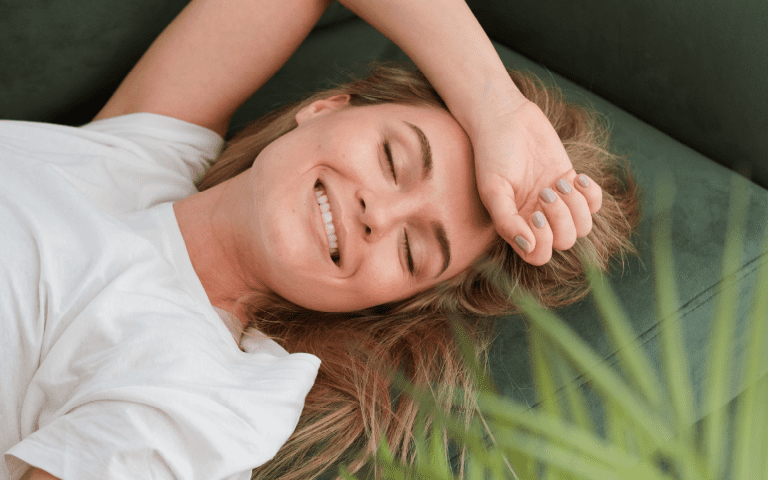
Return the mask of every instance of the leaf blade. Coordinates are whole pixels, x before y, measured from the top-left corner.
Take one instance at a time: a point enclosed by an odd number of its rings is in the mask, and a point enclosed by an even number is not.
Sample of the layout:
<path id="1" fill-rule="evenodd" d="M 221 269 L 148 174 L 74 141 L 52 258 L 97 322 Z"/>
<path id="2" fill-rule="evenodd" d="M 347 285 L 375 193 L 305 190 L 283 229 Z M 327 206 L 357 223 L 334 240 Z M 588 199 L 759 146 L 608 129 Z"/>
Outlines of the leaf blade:
<path id="1" fill-rule="evenodd" d="M 757 279 L 753 294 L 748 327 L 749 337 L 744 367 L 746 387 L 738 400 L 734 432 L 733 479 L 764 478 L 766 477 L 765 463 L 761 457 L 760 438 L 755 427 L 761 423 L 755 421 L 758 414 L 757 405 L 767 405 L 768 398 L 760 398 L 764 388 L 759 382 L 759 372 L 763 357 L 763 352 L 768 351 L 768 296 L 761 293 L 768 291 L 768 259 L 764 259 L 757 271 Z M 768 229 L 767 227 L 762 247 L 763 255 L 768 254 Z M 768 450 L 768 442 L 764 448 Z"/>
<path id="2" fill-rule="evenodd" d="M 743 226 L 745 222 L 748 197 L 744 192 L 747 187 L 745 179 L 739 175 L 734 175 L 732 183 L 727 232 L 722 267 L 722 287 L 717 299 L 711 332 L 708 372 L 705 394 L 706 415 L 704 419 L 704 442 L 709 473 L 712 478 L 720 478 L 725 462 L 725 439 L 726 431 L 728 394 L 731 365 L 730 358 L 734 348 L 734 331 L 732 319 L 737 317 L 738 303 L 738 278 L 736 274 L 741 265 L 740 261 L 743 241 Z"/>
<path id="3" fill-rule="evenodd" d="M 607 285 L 607 281 L 600 271 L 591 265 L 585 265 L 586 271 L 594 299 L 603 320 L 603 324 L 616 348 L 622 366 L 629 376 L 635 382 L 653 410 L 659 410 L 662 404 L 662 387 L 660 382 L 653 373 L 655 370 L 647 356 L 637 349 L 637 335 L 632 331 L 631 324 L 617 298 Z"/>

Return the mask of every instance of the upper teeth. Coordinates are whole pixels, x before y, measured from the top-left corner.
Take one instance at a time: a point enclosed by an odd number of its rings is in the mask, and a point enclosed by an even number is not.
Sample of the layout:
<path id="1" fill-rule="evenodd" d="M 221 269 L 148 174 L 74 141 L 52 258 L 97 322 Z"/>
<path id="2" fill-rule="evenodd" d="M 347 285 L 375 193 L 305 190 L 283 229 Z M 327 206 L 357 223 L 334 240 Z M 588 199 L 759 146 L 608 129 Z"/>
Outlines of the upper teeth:
<path id="1" fill-rule="evenodd" d="M 315 192 L 321 212 L 326 233 L 328 237 L 330 253 L 333 259 L 336 260 L 339 254 L 338 241 L 335 231 L 332 214 L 330 210 L 330 205 L 323 185 L 319 183 L 315 187 Z"/>

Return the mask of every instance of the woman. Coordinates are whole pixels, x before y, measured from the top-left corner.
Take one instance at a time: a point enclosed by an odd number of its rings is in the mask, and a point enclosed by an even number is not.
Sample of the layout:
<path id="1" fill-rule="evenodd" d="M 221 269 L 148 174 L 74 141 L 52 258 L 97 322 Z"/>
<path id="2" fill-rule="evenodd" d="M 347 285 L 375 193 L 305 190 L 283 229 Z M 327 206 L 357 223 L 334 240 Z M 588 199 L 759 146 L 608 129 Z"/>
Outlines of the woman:
<path id="1" fill-rule="evenodd" d="M 506 296 L 471 265 L 485 254 L 554 305 L 583 295 L 561 286 L 567 275 L 578 276 L 578 252 L 605 257 L 625 246 L 634 207 L 614 201 L 601 211 L 602 185 L 624 201 L 611 171 L 597 161 L 588 176 L 578 176 L 557 134 L 582 144 L 571 147 L 587 170 L 598 155 L 592 126 L 576 111 L 557 103 L 547 106 L 553 123 L 562 122 L 558 133 L 538 106 L 524 97 L 539 90 L 521 76 L 516 86 L 463 2 L 342 2 L 401 46 L 431 81 L 444 105 L 420 75 L 385 70 L 368 80 L 319 95 L 264 119 L 230 145 L 195 193 L 193 180 L 217 154 L 232 113 L 280 67 L 326 9 L 328 1 L 229 1 L 194 0 L 159 37 L 94 120 L 82 129 L 14 123 L 4 125 L 3 239 L 5 243 L 3 294 L 18 301 L 5 305 L 3 362 L 14 381 L 3 386 L 3 442 L 9 478 L 17 478 L 31 465 L 31 478 L 100 478 L 109 477 L 244 478 L 262 464 L 261 473 L 306 478 L 367 437 L 358 466 L 382 431 L 405 456 L 415 407 L 404 398 L 393 413 L 380 366 L 404 363 L 416 382 L 451 379 L 453 386 L 469 384 L 456 358 L 444 314 L 451 307 L 487 315 L 509 310 Z M 214 307 L 238 339 L 243 328 L 253 328 L 283 342 L 290 355 L 262 337 L 237 350 Z M 599 212 L 595 241 L 569 255 L 559 253 L 593 231 L 593 214 Z M 312 450 L 311 461 L 295 466 L 297 457 Z M 299 430 L 289 438 L 308 396 Z M 553 265 L 539 271 L 523 265 Z M 483 326 L 473 325 L 480 341 Z"/>

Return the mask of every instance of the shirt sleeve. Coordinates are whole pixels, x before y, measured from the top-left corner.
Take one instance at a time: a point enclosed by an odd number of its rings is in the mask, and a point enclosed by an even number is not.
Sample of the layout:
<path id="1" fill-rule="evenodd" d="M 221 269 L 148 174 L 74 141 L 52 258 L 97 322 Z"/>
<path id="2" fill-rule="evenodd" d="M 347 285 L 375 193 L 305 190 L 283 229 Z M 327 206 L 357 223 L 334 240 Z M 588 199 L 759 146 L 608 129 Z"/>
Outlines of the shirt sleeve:
<path id="1" fill-rule="evenodd" d="M 279 358 L 264 353 L 246 354 L 228 343 L 213 341 L 213 325 L 171 315 L 164 316 L 164 323 L 150 315 L 133 315 L 107 329 L 101 326 L 90 332 L 75 325 L 57 344 L 65 345 L 58 351 L 52 350 L 43 362 L 27 394 L 26 409 L 41 412 L 35 415 L 36 428 L 6 452 L 6 463 L 11 471 L 19 471 L 27 465 L 38 467 L 63 480 L 134 479 L 232 480 L 249 479 L 251 470 L 269 461 L 292 434 L 299 420 L 306 396 L 314 382 L 320 362 L 314 355 L 296 353 Z"/>
<path id="2" fill-rule="evenodd" d="M 51 168 L 103 210 L 114 215 L 143 210 L 162 203 L 177 201 L 196 192 L 195 183 L 218 157 L 225 144 L 224 139 L 214 132 L 201 126 L 170 117 L 147 113 L 135 113 L 97 121 L 78 127 L 33 122 L 11 121 L 0 121 L 0 164 L 5 160 L 24 165 L 32 172 L 41 167 Z"/>
<path id="3" fill-rule="evenodd" d="M 139 157 L 149 156 L 159 167 L 177 172 L 190 178 L 207 167 L 215 160 L 224 144 L 224 139 L 214 132 L 204 127 L 174 118 L 157 114 L 143 113 L 135 113 L 96 121 L 83 125 L 80 129 L 104 134 L 125 140 L 126 144 L 116 143 L 114 147 L 123 149 Z"/>
<path id="4" fill-rule="evenodd" d="M 209 424 L 205 418 L 197 422 L 182 421 L 186 424 L 192 423 L 194 429 L 191 433 L 187 425 L 177 425 L 180 419 L 158 409 L 140 403 L 104 400 L 81 406 L 56 419 L 9 450 L 7 454 L 29 465 L 42 469 L 63 480 L 132 479 L 199 479 L 250 480 L 251 470 L 246 467 L 234 472 L 236 465 L 225 464 L 215 442 L 223 437 L 219 430 L 202 431 Z M 231 438 L 238 438 L 238 431 L 232 431 Z M 225 439 L 225 446 L 232 440 Z"/>
<path id="5" fill-rule="evenodd" d="M 201 126 L 170 117 L 146 113 L 136 113 L 92 122 L 79 128 L 81 134 L 94 144 L 94 155 L 80 158 L 81 165 L 66 169 L 65 176 L 104 208 L 113 213 L 124 213 L 148 208 L 161 203 L 180 200 L 196 192 L 195 184 L 219 155 L 225 143 L 223 138 L 214 132 Z"/>

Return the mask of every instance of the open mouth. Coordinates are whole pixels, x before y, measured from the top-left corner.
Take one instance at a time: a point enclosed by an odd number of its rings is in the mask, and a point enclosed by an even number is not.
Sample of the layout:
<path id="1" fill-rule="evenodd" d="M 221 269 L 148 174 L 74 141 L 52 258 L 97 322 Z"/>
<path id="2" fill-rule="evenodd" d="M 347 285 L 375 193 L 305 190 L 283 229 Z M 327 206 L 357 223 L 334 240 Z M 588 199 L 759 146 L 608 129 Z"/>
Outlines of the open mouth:
<path id="1" fill-rule="evenodd" d="M 338 239 L 333 221 L 330 205 L 324 185 L 318 180 L 315 184 L 314 188 L 317 201 L 319 205 L 325 230 L 329 243 L 329 254 L 333 262 L 338 266 L 340 263 L 340 250 L 338 244 Z"/>

